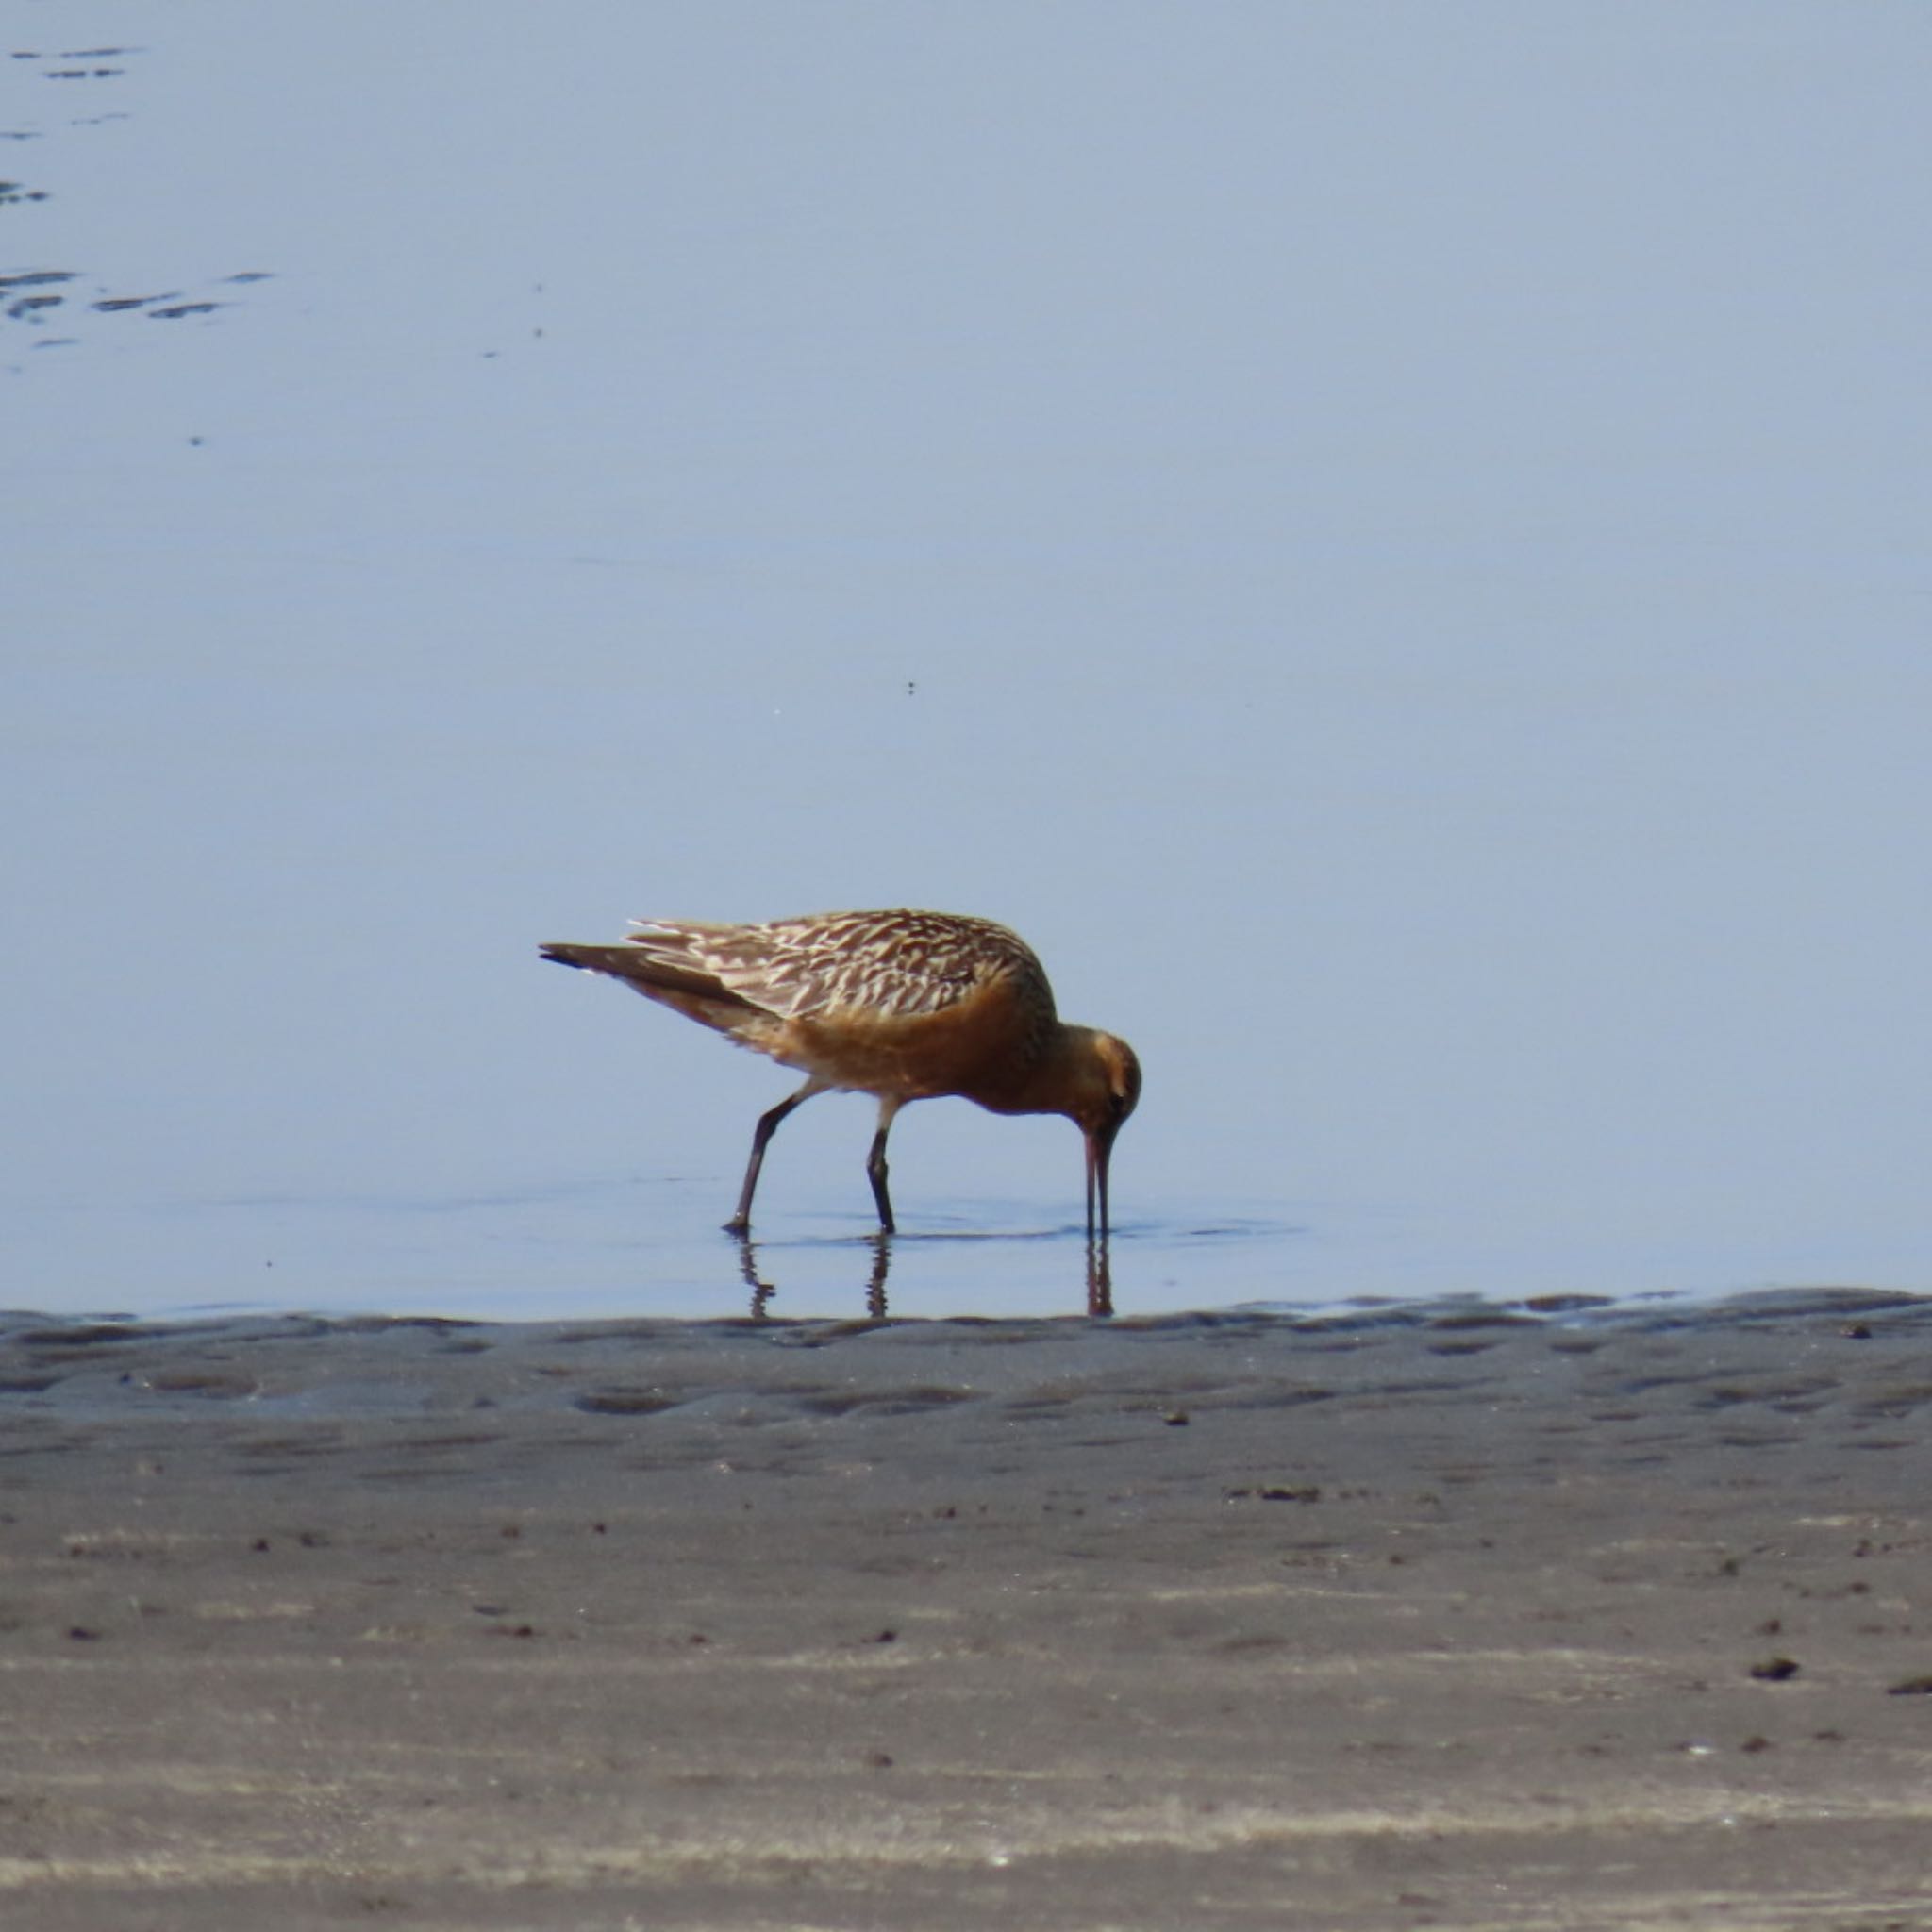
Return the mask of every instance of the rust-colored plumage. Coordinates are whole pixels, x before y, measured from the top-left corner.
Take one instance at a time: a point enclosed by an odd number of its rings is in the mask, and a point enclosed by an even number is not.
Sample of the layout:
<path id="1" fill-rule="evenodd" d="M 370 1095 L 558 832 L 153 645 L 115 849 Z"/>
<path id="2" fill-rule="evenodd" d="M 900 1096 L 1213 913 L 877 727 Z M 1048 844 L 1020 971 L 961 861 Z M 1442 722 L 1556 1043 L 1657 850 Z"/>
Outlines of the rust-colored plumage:
<path id="1" fill-rule="evenodd" d="M 1006 927 L 977 918 L 903 909 L 824 914 L 745 926 L 677 921 L 640 922 L 625 944 L 546 944 L 543 958 L 620 978 L 644 995 L 807 1074 L 805 1085 L 760 1118 L 736 1213 L 726 1227 L 744 1232 L 766 1146 L 781 1121 L 807 1098 L 828 1090 L 866 1091 L 880 1100 L 878 1123 L 867 1165 L 882 1227 L 895 1226 L 887 1188 L 886 1139 L 896 1111 L 912 1100 L 958 1094 L 997 1113 L 1061 1113 L 1080 1124 L 1087 1141 L 1088 1234 L 1108 1232 L 1108 1169 L 1113 1138 L 1138 1101 L 1141 1074 L 1132 1049 L 1113 1035 L 1060 1022 L 1043 968 L 1026 944 Z"/>

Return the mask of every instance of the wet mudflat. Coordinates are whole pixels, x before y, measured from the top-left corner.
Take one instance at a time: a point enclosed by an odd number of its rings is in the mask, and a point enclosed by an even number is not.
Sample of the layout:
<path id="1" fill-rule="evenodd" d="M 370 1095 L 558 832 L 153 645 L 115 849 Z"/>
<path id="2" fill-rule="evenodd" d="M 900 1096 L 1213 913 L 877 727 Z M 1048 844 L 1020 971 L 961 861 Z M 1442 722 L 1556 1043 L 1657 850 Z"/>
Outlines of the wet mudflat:
<path id="1" fill-rule="evenodd" d="M 1932 1800 L 1932 1557 L 1924 1501 L 1927 1305 L 1900 1297 L 1808 1295 L 1681 1314 L 1546 1321 L 1508 1310 L 1314 1323 L 1242 1315 L 1143 1322 L 506 1325 L 267 1320 L 177 1327 L 12 1320 L 0 1342 L 0 1917 L 18 1927 L 491 1926 L 1919 1925 L 1932 1913 L 1924 1850 Z"/>

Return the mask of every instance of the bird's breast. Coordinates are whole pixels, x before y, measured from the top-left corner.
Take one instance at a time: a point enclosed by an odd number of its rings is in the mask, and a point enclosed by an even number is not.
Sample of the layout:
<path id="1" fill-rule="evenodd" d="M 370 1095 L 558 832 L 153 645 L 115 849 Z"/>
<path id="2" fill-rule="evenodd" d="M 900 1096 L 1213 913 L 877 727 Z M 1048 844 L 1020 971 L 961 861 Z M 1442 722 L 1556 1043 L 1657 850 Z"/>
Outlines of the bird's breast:
<path id="1" fill-rule="evenodd" d="M 1025 1088 L 1035 1054 L 1035 1030 L 1006 991 L 994 984 L 934 1014 L 891 1017 L 862 1010 L 828 1012 L 787 1020 L 768 1051 L 775 1058 L 841 1087 L 907 1099 L 959 1095 L 999 1111 L 1014 1110 L 1007 1103 Z"/>

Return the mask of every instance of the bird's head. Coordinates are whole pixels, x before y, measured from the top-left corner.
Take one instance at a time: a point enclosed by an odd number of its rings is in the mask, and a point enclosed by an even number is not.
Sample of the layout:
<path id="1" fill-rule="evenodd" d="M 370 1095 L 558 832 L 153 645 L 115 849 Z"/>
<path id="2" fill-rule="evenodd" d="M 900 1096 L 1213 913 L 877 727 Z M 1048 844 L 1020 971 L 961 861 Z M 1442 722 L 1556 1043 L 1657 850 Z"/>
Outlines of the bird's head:
<path id="1" fill-rule="evenodd" d="M 1141 1065 L 1130 1045 L 1116 1036 L 1091 1028 L 1069 1028 L 1068 1072 L 1064 1076 L 1060 1110 L 1081 1126 L 1087 1141 L 1088 1225 L 1090 1240 L 1096 1231 L 1095 1209 L 1097 1196 L 1099 1235 L 1104 1242 L 1108 1227 L 1108 1174 L 1111 1147 L 1118 1131 L 1137 1105 L 1141 1086 Z"/>
<path id="2" fill-rule="evenodd" d="M 1098 1032 L 1093 1036 L 1093 1051 L 1101 1069 L 1102 1080 L 1098 1093 L 1098 1119 L 1083 1123 L 1091 1127 L 1098 1126 L 1110 1139 L 1136 1108 L 1141 1090 L 1141 1069 L 1136 1054 L 1126 1041 L 1109 1033 Z"/>

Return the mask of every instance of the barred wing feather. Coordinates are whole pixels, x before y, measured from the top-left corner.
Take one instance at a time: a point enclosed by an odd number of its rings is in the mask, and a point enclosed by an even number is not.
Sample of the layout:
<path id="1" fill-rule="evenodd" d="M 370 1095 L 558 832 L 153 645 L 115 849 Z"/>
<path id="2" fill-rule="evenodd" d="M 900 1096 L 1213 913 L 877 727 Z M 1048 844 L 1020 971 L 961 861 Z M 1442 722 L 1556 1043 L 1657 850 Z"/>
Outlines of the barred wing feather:
<path id="1" fill-rule="evenodd" d="M 1034 1012 L 1051 1021 L 1054 998 L 1040 960 L 1018 936 L 992 922 L 953 915 L 896 910 L 823 915 L 748 925 L 724 925 L 695 922 L 639 922 L 630 941 L 657 965 L 713 980 L 723 991 L 785 1019 L 816 1018 L 841 1011 L 864 1012 L 881 1018 L 915 1018 L 946 1010 L 995 980 L 1006 980 Z"/>

